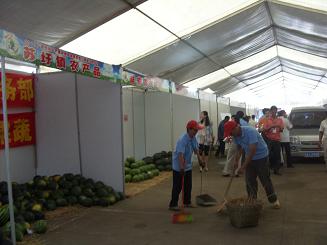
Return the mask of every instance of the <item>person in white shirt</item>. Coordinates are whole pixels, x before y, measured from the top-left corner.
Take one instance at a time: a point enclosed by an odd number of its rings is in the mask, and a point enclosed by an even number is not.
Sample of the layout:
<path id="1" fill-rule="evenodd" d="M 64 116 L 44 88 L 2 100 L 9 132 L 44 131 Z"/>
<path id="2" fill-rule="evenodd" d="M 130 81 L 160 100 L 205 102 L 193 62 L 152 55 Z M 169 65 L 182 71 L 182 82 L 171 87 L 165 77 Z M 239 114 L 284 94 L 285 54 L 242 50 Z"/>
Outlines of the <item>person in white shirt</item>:
<path id="1" fill-rule="evenodd" d="M 324 158 L 326 166 L 326 170 L 327 168 L 327 111 L 326 113 L 326 119 L 321 122 L 319 130 L 319 141 L 320 145 L 324 152 Z"/>
<path id="2" fill-rule="evenodd" d="M 255 120 L 255 115 L 252 115 L 249 121 L 249 126 L 256 128 L 257 124 L 257 122 Z"/>
<path id="3" fill-rule="evenodd" d="M 292 168 L 294 167 L 292 163 L 291 153 L 290 148 L 290 134 L 289 130 L 294 127 L 293 126 L 287 117 L 286 111 L 282 110 L 279 113 L 280 117 L 282 120 L 284 125 L 284 129 L 283 130 L 280 134 L 281 138 L 281 148 L 284 153 L 286 156 L 285 163 L 287 164 L 287 168 Z"/>

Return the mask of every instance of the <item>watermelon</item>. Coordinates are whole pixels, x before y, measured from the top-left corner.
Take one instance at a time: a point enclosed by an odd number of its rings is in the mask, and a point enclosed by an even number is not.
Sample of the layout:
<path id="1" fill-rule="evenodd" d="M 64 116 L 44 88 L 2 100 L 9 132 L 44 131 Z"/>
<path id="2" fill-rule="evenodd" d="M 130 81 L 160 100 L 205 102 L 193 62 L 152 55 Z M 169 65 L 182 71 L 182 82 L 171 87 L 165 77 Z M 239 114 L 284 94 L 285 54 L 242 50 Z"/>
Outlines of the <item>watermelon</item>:
<path id="1" fill-rule="evenodd" d="M 85 196 L 80 196 L 79 198 L 79 202 L 82 206 L 87 207 L 91 207 L 93 205 L 93 201 L 92 199 Z"/>
<path id="2" fill-rule="evenodd" d="M 98 189 L 104 188 L 105 186 L 105 184 L 101 181 L 97 181 L 95 184 L 95 188 Z"/>
<path id="3" fill-rule="evenodd" d="M 124 200 L 125 198 L 125 194 L 122 192 L 118 192 L 118 193 L 120 196 L 120 200 Z"/>
<path id="4" fill-rule="evenodd" d="M 81 195 L 82 191 L 81 187 L 77 186 L 74 186 L 71 190 L 71 194 L 75 196 L 77 196 Z"/>
<path id="5" fill-rule="evenodd" d="M 87 188 L 83 190 L 82 193 L 87 197 L 91 197 L 95 196 L 95 193 L 91 190 L 93 189 Z"/>
<path id="6" fill-rule="evenodd" d="M 142 166 L 146 164 L 143 160 L 142 160 L 135 162 L 139 165 L 137 166 Z"/>
<path id="7" fill-rule="evenodd" d="M 154 177 L 155 176 L 154 172 L 150 171 L 147 172 L 147 173 L 150 179 Z"/>
<path id="8" fill-rule="evenodd" d="M 109 192 L 107 193 L 111 193 L 115 190 L 110 186 L 106 186 L 105 189 Z"/>
<path id="9" fill-rule="evenodd" d="M 36 187 L 41 190 L 46 189 L 47 185 L 47 182 L 45 180 L 41 179 L 40 179 L 36 182 L 34 183 L 36 183 Z"/>
<path id="10" fill-rule="evenodd" d="M 78 203 L 78 200 L 76 196 L 68 196 L 66 199 L 69 205 L 73 205 Z"/>
<path id="11" fill-rule="evenodd" d="M 127 161 L 125 161 L 124 164 L 125 167 L 130 167 L 130 163 Z"/>
<path id="12" fill-rule="evenodd" d="M 34 211 L 41 212 L 42 210 L 42 205 L 39 203 L 37 203 L 32 206 L 32 211 Z"/>
<path id="13" fill-rule="evenodd" d="M 104 188 L 100 188 L 102 189 L 98 189 L 96 193 L 97 197 L 101 198 L 104 197 L 105 197 L 109 195 L 108 191 Z"/>
<path id="14" fill-rule="evenodd" d="M 45 205 L 46 209 L 50 211 L 55 210 L 57 206 L 55 201 L 53 200 L 48 200 Z"/>
<path id="15" fill-rule="evenodd" d="M 143 161 L 147 164 L 152 163 L 153 162 L 153 158 L 148 156 L 148 157 L 143 158 Z"/>
<path id="16" fill-rule="evenodd" d="M 108 202 L 109 200 L 110 205 L 112 205 L 116 202 L 116 198 L 114 194 L 110 194 L 107 198 Z"/>
<path id="17" fill-rule="evenodd" d="M 127 167 L 125 167 L 125 174 L 130 174 L 131 169 Z"/>
<path id="18" fill-rule="evenodd" d="M 149 170 L 155 169 L 156 167 L 156 165 L 152 163 L 153 164 L 148 164 Z"/>
<path id="19" fill-rule="evenodd" d="M 157 169 L 153 169 L 155 170 L 152 170 L 152 173 L 155 175 L 153 176 L 158 176 L 160 173 L 161 172 Z"/>
<path id="20" fill-rule="evenodd" d="M 129 168 L 136 169 L 139 167 L 138 163 L 133 163 L 129 166 L 131 167 Z"/>
<path id="21" fill-rule="evenodd" d="M 93 205 L 100 205 L 99 202 L 100 198 L 96 196 L 94 196 L 93 198 L 92 196 Z"/>
<path id="22" fill-rule="evenodd" d="M 30 223 L 34 221 L 35 219 L 34 214 L 32 212 L 26 211 L 28 212 L 23 213 L 23 216 L 25 220 L 26 221 Z"/>
<path id="23" fill-rule="evenodd" d="M 140 180 L 140 176 L 138 175 L 134 175 L 132 178 L 132 182 L 139 182 Z"/>
<path id="24" fill-rule="evenodd" d="M 141 174 L 141 170 L 137 168 L 138 169 L 132 169 L 130 173 L 132 176 Z"/>
<path id="25" fill-rule="evenodd" d="M 127 160 L 126 161 L 130 163 L 135 163 L 135 158 L 133 157 L 129 157 L 125 159 Z"/>
<path id="26" fill-rule="evenodd" d="M 56 201 L 56 205 L 60 207 L 63 207 L 68 205 L 68 203 L 66 199 L 62 198 L 58 198 Z"/>
<path id="27" fill-rule="evenodd" d="M 9 207 L 6 203 L 6 205 L 0 207 L 0 226 L 2 226 L 8 222 L 10 217 L 9 211 Z"/>
<path id="28" fill-rule="evenodd" d="M 45 218 L 45 215 L 41 212 L 36 212 L 32 213 L 34 214 L 34 219 L 37 220 L 41 220 Z"/>
<path id="29" fill-rule="evenodd" d="M 66 179 L 68 181 L 72 181 L 74 178 L 74 174 L 70 173 L 67 173 L 62 176 L 62 177 Z"/>
<path id="30" fill-rule="evenodd" d="M 46 220 L 40 220 L 36 221 L 33 225 L 33 228 L 34 232 L 38 234 L 42 234 L 46 232 L 47 230 L 47 224 Z"/>
<path id="31" fill-rule="evenodd" d="M 125 175 L 125 183 L 127 183 L 131 182 L 132 178 L 132 176 L 130 175 Z"/>
<path id="32" fill-rule="evenodd" d="M 55 181 L 51 180 L 50 180 L 47 186 L 47 187 L 49 190 L 53 190 L 53 191 L 58 189 L 59 187 L 57 183 Z"/>
<path id="33" fill-rule="evenodd" d="M 153 160 L 155 161 L 162 158 L 161 153 L 155 153 L 153 156 Z"/>
<path id="34" fill-rule="evenodd" d="M 165 170 L 165 166 L 163 165 L 157 165 L 157 169 L 160 171 L 161 171 Z"/>
<path id="35" fill-rule="evenodd" d="M 149 177 L 148 173 L 143 173 L 144 177 L 144 180 L 146 180 L 150 179 L 150 175 Z"/>

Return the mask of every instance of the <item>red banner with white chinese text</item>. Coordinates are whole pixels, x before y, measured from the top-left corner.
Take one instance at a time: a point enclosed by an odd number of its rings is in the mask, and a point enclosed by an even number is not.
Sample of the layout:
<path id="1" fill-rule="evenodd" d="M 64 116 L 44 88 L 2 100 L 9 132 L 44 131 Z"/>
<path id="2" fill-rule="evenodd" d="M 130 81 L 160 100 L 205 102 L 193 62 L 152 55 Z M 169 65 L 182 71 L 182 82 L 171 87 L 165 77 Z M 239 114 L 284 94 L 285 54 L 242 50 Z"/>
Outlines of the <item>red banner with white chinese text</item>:
<path id="1" fill-rule="evenodd" d="M 7 103 L 7 107 L 29 107 L 33 108 L 34 106 L 34 90 L 33 75 L 24 75 L 20 74 L 6 73 L 6 91 Z M 2 104 L 2 89 L 0 85 L 0 107 Z M 0 79 L 1 82 L 1 77 Z M 1 72 L 0 75 L 1 76 Z"/>
<path id="2" fill-rule="evenodd" d="M 35 112 L 28 112 L 24 113 L 10 114 L 8 116 L 8 120 L 9 142 L 9 147 L 16 147 L 30 145 L 34 145 L 36 141 L 35 136 Z M 1 118 L 0 119 L 0 148 L 3 149 L 4 147 L 4 135 L 3 116 L 4 115 L 0 114 Z"/>

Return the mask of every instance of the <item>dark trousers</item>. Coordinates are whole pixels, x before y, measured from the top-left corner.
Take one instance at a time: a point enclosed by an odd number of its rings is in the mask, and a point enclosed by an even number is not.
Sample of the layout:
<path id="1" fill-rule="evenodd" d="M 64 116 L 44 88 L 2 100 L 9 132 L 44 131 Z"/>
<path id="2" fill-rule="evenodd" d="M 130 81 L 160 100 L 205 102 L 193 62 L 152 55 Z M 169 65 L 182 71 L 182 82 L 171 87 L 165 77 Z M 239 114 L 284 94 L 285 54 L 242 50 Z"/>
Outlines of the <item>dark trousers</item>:
<path id="1" fill-rule="evenodd" d="M 219 139 L 219 146 L 215 155 L 217 156 L 221 155 L 219 156 L 224 156 L 225 152 L 225 141 L 224 143 L 223 139 Z"/>
<path id="2" fill-rule="evenodd" d="M 258 186 L 257 179 L 258 176 L 261 183 L 265 190 L 268 200 L 272 203 L 276 201 L 277 199 L 270 177 L 270 173 L 267 160 L 268 160 L 267 157 L 264 158 L 256 160 L 252 160 L 250 164 L 247 166 L 245 174 L 246 180 L 246 186 L 247 192 L 249 197 L 252 198 L 256 199 L 257 197 Z"/>
<path id="3" fill-rule="evenodd" d="M 178 206 L 178 203 L 179 195 L 182 189 L 182 175 L 179 173 L 181 172 L 173 171 L 173 180 L 172 195 L 171 200 L 169 206 L 172 207 Z M 191 170 L 184 172 L 184 204 L 186 205 L 191 204 L 191 200 L 192 180 L 192 170 Z"/>
<path id="4" fill-rule="evenodd" d="M 290 142 L 281 142 L 281 147 L 283 151 L 283 153 L 284 151 L 286 155 L 286 159 L 284 159 L 286 164 L 287 164 L 288 168 L 290 166 L 292 166 L 291 152 L 290 147 Z"/>
<path id="5" fill-rule="evenodd" d="M 281 150 L 281 144 L 279 141 L 269 140 L 268 143 L 269 154 L 270 168 L 274 170 L 276 172 L 278 172 L 280 168 L 281 158 L 280 154 Z"/>

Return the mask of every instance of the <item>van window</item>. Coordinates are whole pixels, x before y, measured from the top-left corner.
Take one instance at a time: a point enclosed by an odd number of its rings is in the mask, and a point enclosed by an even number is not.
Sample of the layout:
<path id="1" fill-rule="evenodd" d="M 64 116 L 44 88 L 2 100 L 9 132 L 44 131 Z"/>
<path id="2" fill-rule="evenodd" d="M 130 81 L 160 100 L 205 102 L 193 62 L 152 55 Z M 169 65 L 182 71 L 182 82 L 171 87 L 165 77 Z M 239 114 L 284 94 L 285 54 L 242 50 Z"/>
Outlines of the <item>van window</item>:
<path id="1" fill-rule="evenodd" d="M 293 128 L 319 128 L 321 123 L 326 117 L 326 112 L 322 111 L 312 111 L 308 112 L 292 112 L 290 115 L 290 121 L 292 122 L 293 126 Z"/>

